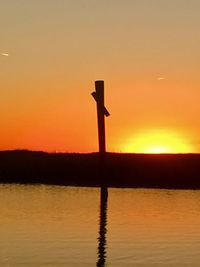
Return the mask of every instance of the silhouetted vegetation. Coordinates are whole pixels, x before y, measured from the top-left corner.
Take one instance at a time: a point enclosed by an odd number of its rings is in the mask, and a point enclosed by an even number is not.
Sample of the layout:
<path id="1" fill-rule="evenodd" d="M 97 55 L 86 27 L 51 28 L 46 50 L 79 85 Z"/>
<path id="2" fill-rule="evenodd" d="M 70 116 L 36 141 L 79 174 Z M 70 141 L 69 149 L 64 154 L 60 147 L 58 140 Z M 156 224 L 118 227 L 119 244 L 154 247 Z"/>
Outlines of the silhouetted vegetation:
<path id="1" fill-rule="evenodd" d="M 151 155 L 139 154 L 128 154 L 106 153 L 106 163 L 103 171 L 99 165 L 99 153 L 83 154 L 53 153 L 53 154 L 41 152 L 21 151 L 15 151 L 0 151 L 0 183 L 38 183 L 64 185 L 95 186 L 100 186 L 105 185 L 109 187 L 140 187 L 163 188 L 189 188 L 200 189 L 200 154 L 155 154 Z"/>

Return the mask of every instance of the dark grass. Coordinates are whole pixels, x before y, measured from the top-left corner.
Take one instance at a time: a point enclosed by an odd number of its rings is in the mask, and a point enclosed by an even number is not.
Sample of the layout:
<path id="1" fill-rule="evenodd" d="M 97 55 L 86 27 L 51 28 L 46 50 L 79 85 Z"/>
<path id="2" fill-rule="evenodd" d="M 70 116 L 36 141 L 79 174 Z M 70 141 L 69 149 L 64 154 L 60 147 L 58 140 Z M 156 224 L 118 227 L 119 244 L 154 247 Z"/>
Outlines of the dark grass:
<path id="1" fill-rule="evenodd" d="M 99 157 L 98 153 L 85 154 L 57 153 L 36 152 L 23 150 L 17 150 L 13 151 L 0 151 L 0 183 L 14 183 L 33 184 L 37 183 L 44 184 L 67 185 L 82 186 L 97 186 L 120 187 L 162 188 L 179 189 L 200 189 L 200 154 L 129 154 L 107 153 L 105 166 L 103 170 L 99 166 Z"/>

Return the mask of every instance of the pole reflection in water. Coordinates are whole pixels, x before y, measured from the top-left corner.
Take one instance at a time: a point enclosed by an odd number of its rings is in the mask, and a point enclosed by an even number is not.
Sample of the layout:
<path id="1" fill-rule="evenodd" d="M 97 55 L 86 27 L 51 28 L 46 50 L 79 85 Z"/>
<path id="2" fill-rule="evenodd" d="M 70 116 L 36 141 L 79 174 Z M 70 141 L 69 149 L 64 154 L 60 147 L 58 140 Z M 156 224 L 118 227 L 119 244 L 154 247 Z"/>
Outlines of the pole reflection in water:
<path id="1" fill-rule="evenodd" d="M 107 228 L 106 230 L 107 220 L 107 207 L 108 191 L 107 187 L 101 187 L 100 206 L 100 215 L 99 224 L 100 222 L 99 228 L 98 247 L 98 256 L 97 267 L 104 267 L 106 262 L 106 236 Z"/>

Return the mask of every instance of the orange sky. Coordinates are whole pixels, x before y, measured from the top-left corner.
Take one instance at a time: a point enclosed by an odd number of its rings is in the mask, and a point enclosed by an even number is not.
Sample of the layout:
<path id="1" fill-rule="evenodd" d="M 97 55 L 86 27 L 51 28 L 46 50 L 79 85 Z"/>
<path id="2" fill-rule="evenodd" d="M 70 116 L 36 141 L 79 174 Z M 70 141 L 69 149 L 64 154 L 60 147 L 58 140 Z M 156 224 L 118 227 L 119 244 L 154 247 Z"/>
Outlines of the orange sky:
<path id="1" fill-rule="evenodd" d="M 109 0 L 105 1 L 71 0 L 16 1 L 12 0 L 0 2 L 0 86 L 1 90 L 0 105 L 0 134 L 1 138 L 0 149 L 26 149 L 51 151 L 85 152 L 97 151 L 96 106 L 90 94 L 94 88 L 94 81 L 100 79 L 105 80 L 106 92 L 106 105 L 112 116 L 106 119 L 107 135 L 107 146 L 109 151 L 122 152 L 150 152 L 154 151 L 167 152 L 200 152 L 200 125 L 199 121 L 200 109 L 200 77 L 198 72 L 200 68 L 200 52 L 199 48 L 200 34 L 199 29 L 200 19 L 199 14 L 200 2 L 196 0 L 176 0 L 172 1 L 164 0 Z"/>

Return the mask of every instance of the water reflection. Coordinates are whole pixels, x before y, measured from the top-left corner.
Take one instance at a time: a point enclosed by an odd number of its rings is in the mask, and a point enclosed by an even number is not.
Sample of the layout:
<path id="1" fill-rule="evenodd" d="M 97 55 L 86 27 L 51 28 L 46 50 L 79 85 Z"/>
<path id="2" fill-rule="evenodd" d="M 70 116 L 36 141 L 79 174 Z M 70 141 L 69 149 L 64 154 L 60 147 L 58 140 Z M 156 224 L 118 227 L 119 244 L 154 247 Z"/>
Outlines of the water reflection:
<path id="1" fill-rule="evenodd" d="M 107 228 L 106 230 L 107 222 L 107 205 L 108 195 L 108 191 L 107 187 L 101 187 L 100 198 L 100 214 L 99 225 L 98 250 L 98 256 L 97 267 L 104 267 L 106 262 L 106 236 Z"/>

